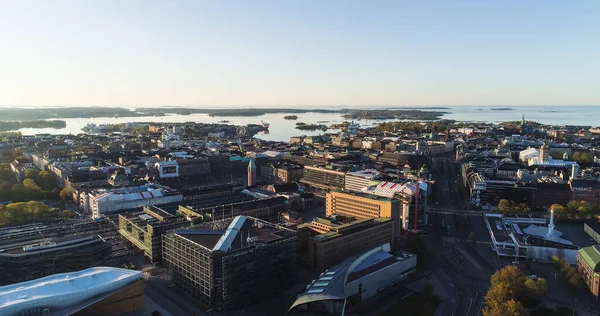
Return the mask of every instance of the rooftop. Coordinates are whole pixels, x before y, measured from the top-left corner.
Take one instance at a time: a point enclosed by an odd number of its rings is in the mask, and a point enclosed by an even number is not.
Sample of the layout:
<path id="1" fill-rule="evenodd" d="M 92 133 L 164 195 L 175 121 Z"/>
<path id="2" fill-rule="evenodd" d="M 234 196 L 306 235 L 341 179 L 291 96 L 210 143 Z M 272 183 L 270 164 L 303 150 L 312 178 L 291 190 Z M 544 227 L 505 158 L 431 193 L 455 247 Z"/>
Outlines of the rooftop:
<path id="1" fill-rule="evenodd" d="M 374 253 L 368 257 L 363 260 L 360 264 L 355 267 L 348 277 L 348 282 L 358 279 L 374 272 L 382 269 L 386 267 L 405 260 L 415 257 L 414 254 L 402 251 L 392 254 L 389 252 L 382 250 Z"/>
<path id="2" fill-rule="evenodd" d="M 380 175 L 380 174 L 377 170 L 371 169 L 364 169 L 364 170 L 348 172 L 347 175 L 361 177 L 369 179 L 373 179 L 376 177 Z"/>
<path id="3" fill-rule="evenodd" d="M 183 221 L 187 220 L 183 217 L 171 214 L 158 207 L 154 206 L 147 206 L 141 211 L 128 212 L 123 214 L 120 214 L 119 217 L 124 217 L 129 221 L 137 225 L 143 225 L 147 224 L 152 225 L 157 225 L 163 223 L 167 223 L 173 221 Z"/>
<path id="4" fill-rule="evenodd" d="M 580 249 L 578 253 L 581 257 L 586 263 L 588 265 L 596 272 L 600 272 L 600 245 L 592 245 L 594 246 L 585 247 Z"/>
<path id="5" fill-rule="evenodd" d="M 142 272 L 139 271 L 107 267 L 96 267 L 76 272 L 59 274 L 53 275 L 34 280 L 0 287 L 0 310 L 29 302 L 39 301 L 45 299 L 70 297 L 75 294 L 84 292 L 93 295 L 95 291 L 106 290 L 107 286 L 123 280 L 132 279 L 134 280 L 142 278 Z"/>
<path id="6" fill-rule="evenodd" d="M 367 229 L 374 227 L 381 224 L 390 222 L 393 220 L 390 218 L 379 218 L 371 219 L 369 218 L 354 220 L 350 222 L 340 222 L 332 218 L 322 218 L 318 217 L 312 222 L 323 224 L 329 226 L 330 231 L 312 237 L 312 239 L 319 241 L 324 241 L 333 239 L 341 236 L 350 234 Z"/>
<path id="7" fill-rule="evenodd" d="M 159 185 L 155 184 L 147 184 L 145 185 L 131 187 L 114 189 L 108 190 L 104 189 L 96 190 L 95 195 L 95 199 L 101 199 L 114 197 L 121 198 L 127 200 L 132 200 L 152 198 L 180 194 L 178 191 L 166 186 Z"/>
<path id="8" fill-rule="evenodd" d="M 334 191 L 335 193 L 349 195 L 365 198 L 374 200 L 385 201 L 389 201 L 393 200 L 390 197 L 377 195 L 368 193 L 369 192 L 361 192 L 341 191 Z"/>
<path id="9" fill-rule="evenodd" d="M 254 218 L 241 215 L 232 219 L 221 221 L 205 223 L 199 226 L 174 230 L 173 233 L 189 240 L 214 252 L 218 251 L 224 252 L 252 247 L 258 244 L 268 244 L 295 235 L 294 231 L 287 228 Z"/>
<path id="10" fill-rule="evenodd" d="M 68 236 L 48 238 L 41 240 L 37 240 L 32 243 L 0 249 L 0 256 L 7 255 L 33 255 L 41 252 L 56 251 L 76 247 L 81 247 L 101 241 L 100 237 L 91 235 L 87 236 Z"/>
<path id="11" fill-rule="evenodd" d="M 396 260 L 405 260 L 415 255 L 403 252 L 395 254 L 390 254 L 390 244 L 384 244 L 361 252 L 355 255 L 350 257 L 339 264 L 320 274 L 318 278 L 307 285 L 306 290 L 301 294 L 298 297 L 291 307 L 290 310 L 297 306 L 315 301 L 332 300 L 346 300 L 345 287 L 346 283 L 379 270 L 389 265 Z"/>

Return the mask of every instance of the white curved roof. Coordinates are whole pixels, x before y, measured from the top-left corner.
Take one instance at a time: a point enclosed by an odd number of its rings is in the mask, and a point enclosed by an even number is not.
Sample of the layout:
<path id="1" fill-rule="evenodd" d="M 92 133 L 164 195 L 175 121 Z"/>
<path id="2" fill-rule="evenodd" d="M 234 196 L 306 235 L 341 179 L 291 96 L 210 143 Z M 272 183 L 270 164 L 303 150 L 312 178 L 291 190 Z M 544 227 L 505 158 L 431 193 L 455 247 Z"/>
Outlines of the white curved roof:
<path id="1" fill-rule="evenodd" d="M 34 308 L 45 307 L 51 307 L 54 311 L 64 309 L 83 302 L 99 294 L 110 292 L 115 292 L 142 278 L 142 272 L 139 271 L 108 267 L 96 267 L 88 269 L 69 273 L 57 274 L 33 280 L 0 287 L 0 314 L 5 315 L 18 314 Z"/>

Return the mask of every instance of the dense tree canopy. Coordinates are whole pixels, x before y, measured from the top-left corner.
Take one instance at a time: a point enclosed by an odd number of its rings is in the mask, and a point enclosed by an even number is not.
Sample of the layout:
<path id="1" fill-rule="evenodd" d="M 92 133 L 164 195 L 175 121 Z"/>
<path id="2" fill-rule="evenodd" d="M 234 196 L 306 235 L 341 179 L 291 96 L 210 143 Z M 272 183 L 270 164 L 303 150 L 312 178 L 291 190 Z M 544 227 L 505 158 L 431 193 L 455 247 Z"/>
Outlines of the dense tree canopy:
<path id="1" fill-rule="evenodd" d="M 6 205 L 0 205 L 0 226 L 11 226 L 23 224 L 29 222 L 44 219 L 58 210 L 48 208 L 48 206 L 43 203 L 35 201 L 30 201 L 28 202 L 23 202 L 13 203 Z"/>
<path id="2" fill-rule="evenodd" d="M 526 311 L 523 305 L 524 302 L 539 301 L 547 294 L 547 289 L 546 280 L 542 278 L 538 278 L 535 280 L 526 277 L 520 269 L 511 265 L 497 271 L 491 278 L 491 285 L 486 295 L 486 305 L 483 312 L 484 316 L 519 316 L 526 315 Z"/>
<path id="3" fill-rule="evenodd" d="M 38 171 L 35 169 L 27 169 L 24 173 L 25 178 L 22 183 L 17 183 L 16 175 L 11 169 L 9 163 L 0 163 L 0 201 L 27 201 L 41 199 L 58 199 L 58 192 L 54 178 L 51 173 L 44 171 Z"/>
<path id="4" fill-rule="evenodd" d="M 553 257 L 553 261 L 564 278 L 570 286 L 572 290 L 576 292 L 580 290 L 584 286 L 584 282 L 581 276 L 573 266 L 569 264 L 566 260 L 556 257 Z"/>
<path id="5" fill-rule="evenodd" d="M 594 155 L 590 152 L 576 152 L 572 155 L 571 159 L 581 165 L 586 166 L 592 164 L 594 161 Z"/>
<path id="6" fill-rule="evenodd" d="M 549 211 L 553 209 L 556 217 L 559 218 L 573 217 L 586 218 L 591 215 L 600 213 L 600 206 L 593 206 L 588 202 L 584 200 L 572 200 L 567 203 L 566 207 L 559 204 L 554 204 L 550 207 Z"/>
<path id="7" fill-rule="evenodd" d="M 521 203 L 517 204 L 515 201 L 511 201 L 504 199 L 503 199 L 499 201 L 498 207 L 501 213 L 506 214 L 511 214 L 526 215 L 530 213 L 530 209 L 525 203 Z"/>

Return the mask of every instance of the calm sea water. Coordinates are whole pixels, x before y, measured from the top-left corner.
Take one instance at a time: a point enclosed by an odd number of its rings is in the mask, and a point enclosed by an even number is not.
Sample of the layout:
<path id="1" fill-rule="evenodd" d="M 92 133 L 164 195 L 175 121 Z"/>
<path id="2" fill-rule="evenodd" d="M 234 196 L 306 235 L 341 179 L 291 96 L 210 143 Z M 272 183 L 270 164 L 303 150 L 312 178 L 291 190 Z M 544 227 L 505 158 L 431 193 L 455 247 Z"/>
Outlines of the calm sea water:
<path id="1" fill-rule="evenodd" d="M 19 130 L 25 135 L 39 133 L 62 134 L 76 134 L 82 132 L 82 128 L 89 123 L 102 124 L 111 124 L 132 122 L 181 123 L 189 121 L 207 123 L 214 123 L 218 121 L 227 120 L 234 125 L 260 124 L 261 120 L 270 123 L 269 133 L 259 134 L 255 136 L 264 140 L 281 141 L 288 141 L 291 136 L 302 135 L 320 135 L 321 131 L 312 132 L 295 130 L 295 122 L 316 123 L 321 121 L 326 125 L 345 121 L 339 114 L 309 113 L 298 114 L 298 120 L 292 121 L 283 119 L 284 113 L 280 113 L 251 117 L 210 117 L 206 114 L 178 115 L 170 115 L 159 117 L 126 117 L 114 118 L 110 117 L 96 118 L 65 118 L 67 125 L 65 129 L 39 128 L 27 128 Z M 587 125 L 594 126 L 599 125 L 600 111 L 600 106 L 557 106 L 545 107 L 539 106 L 507 107 L 511 110 L 493 110 L 501 107 L 456 106 L 441 111 L 450 112 L 442 117 L 459 121 L 501 122 L 506 121 L 519 121 L 524 114 L 527 120 L 537 121 L 544 124 L 567 125 Z M 358 120 L 357 123 L 364 127 L 374 126 L 378 122 L 383 122 L 387 120 Z M 426 107 L 422 110 L 431 110 Z"/>

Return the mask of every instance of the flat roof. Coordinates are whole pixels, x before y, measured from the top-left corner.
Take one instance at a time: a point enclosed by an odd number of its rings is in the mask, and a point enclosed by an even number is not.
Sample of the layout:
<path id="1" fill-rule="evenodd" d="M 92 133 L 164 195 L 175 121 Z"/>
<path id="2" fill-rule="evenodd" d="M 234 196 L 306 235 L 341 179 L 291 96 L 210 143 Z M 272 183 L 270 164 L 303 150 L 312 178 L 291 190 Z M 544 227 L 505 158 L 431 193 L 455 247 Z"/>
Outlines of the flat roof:
<path id="1" fill-rule="evenodd" d="M 223 252 L 241 249 L 253 246 L 258 243 L 270 243 L 288 237 L 295 235 L 295 231 L 290 229 L 251 217 L 241 215 L 231 219 L 221 221 L 204 223 L 199 226 L 187 228 L 174 229 L 173 233 L 187 239 L 212 251 L 218 251 Z"/>
<path id="2" fill-rule="evenodd" d="M 506 229 L 506 227 L 502 218 L 493 218 L 487 217 L 488 221 L 495 239 L 498 242 L 508 243 L 512 242 L 512 239 Z"/>
<path id="3" fill-rule="evenodd" d="M 323 219 L 317 218 L 316 222 L 326 225 L 330 225 L 331 230 L 325 233 L 321 234 L 311 237 L 311 239 L 322 242 L 361 231 L 367 229 L 374 227 L 380 224 L 387 223 L 394 220 L 390 218 L 373 218 L 375 219 L 368 218 L 358 219 L 348 223 L 332 222 L 327 219 Z"/>
<path id="4" fill-rule="evenodd" d="M 20 245 L 13 245 L 3 249 L 0 252 L 0 256 L 3 254 L 11 254 L 15 255 L 28 253 L 31 254 L 35 254 L 42 250 L 45 252 L 52 251 L 56 251 L 67 248 L 84 246 L 88 244 L 97 242 L 102 240 L 100 238 L 94 235 L 82 236 L 71 235 L 73 236 L 52 237 L 43 239 L 33 240 L 28 243 Z"/>
<path id="5" fill-rule="evenodd" d="M 386 197 L 368 193 L 360 192 L 340 191 L 333 191 L 332 193 L 336 192 L 335 193 L 348 195 L 365 198 L 374 200 L 385 201 L 392 201 L 393 199 Z"/>

